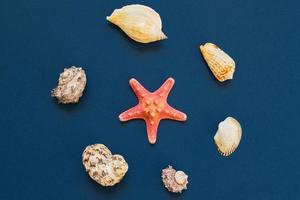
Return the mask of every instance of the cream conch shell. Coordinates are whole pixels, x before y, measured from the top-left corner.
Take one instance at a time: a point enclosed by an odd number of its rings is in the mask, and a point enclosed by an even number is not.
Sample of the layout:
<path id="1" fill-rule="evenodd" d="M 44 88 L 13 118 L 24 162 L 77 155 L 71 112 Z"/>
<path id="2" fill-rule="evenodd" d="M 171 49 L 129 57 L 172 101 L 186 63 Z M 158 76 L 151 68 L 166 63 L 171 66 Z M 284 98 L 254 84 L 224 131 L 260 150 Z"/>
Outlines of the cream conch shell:
<path id="1" fill-rule="evenodd" d="M 229 79 L 233 79 L 233 75 L 235 71 L 235 61 L 227 54 L 217 46 L 215 44 L 209 43 L 204 44 L 206 45 L 200 45 L 200 50 L 204 58 L 212 72 L 216 78 L 218 80 L 221 82 L 225 81 Z"/>
<path id="2" fill-rule="evenodd" d="M 220 154 L 224 156 L 228 156 L 234 152 L 238 146 L 240 142 L 242 134 L 242 129 L 239 122 L 235 119 L 231 117 L 227 117 L 225 120 L 219 123 L 217 132 L 214 137 L 214 140 Z"/>
<path id="3" fill-rule="evenodd" d="M 105 145 L 101 144 L 96 144 L 87 146 L 83 153 L 82 157 L 82 161 L 85 168 L 91 178 L 103 186 L 112 186 L 120 182 L 125 175 L 128 169 L 128 165 L 123 156 L 119 155 L 113 155 L 110 151 Z"/>
<path id="4" fill-rule="evenodd" d="M 120 27 L 129 37 L 138 42 L 144 43 L 148 43 L 160 40 L 167 39 L 166 35 L 162 31 L 162 24 L 161 19 L 158 13 L 151 8 L 146 6 L 137 4 L 129 5 L 123 7 L 119 9 L 115 9 L 111 15 L 107 17 L 107 20 L 116 25 Z"/>

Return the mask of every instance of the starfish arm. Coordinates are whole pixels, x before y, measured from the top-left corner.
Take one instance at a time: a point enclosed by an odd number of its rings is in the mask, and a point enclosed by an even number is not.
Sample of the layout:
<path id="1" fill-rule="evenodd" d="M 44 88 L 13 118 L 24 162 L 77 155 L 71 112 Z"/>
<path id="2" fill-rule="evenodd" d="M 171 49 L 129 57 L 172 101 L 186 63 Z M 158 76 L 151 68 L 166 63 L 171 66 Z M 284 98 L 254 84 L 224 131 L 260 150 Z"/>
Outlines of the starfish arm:
<path id="1" fill-rule="evenodd" d="M 142 110 L 140 106 L 138 105 L 120 114 L 119 117 L 120 121 L 128 121 L 134 119 L 142 119 L 143 117 Z"/>
<path id="2" fill-rule="evenodd" d="M 147 135 L 149 143 L 154 144 L 155 144 L 157 137 L 157 131 L 159 124 L 159 120 L 153 121 L 151 121 L 145 120 L 147 129 Z"/>
<path id="3" fill-rule="evenodd" d="M 154 93 L 156 93 L 161 97 L 165 98 L 165 100 L 168 96 L 168 95 L 170 92 L 175 82 L 175 80 L 174 79 L 170 77 L 170 79 L 169 77 L 157 91 L 156 89 L 156 92 Z"/>
<path id="4" fill-rule="evenodd" d="M 136 79 L 133 78 L 129 80 L 129 83 L 132 89 L 136 95 L 139 100 L 143 98 L 146 95 L 150 93 L 150 92 L 141 85 Z"/>
<path id="5" fill-rule="evenodd" d="M 187 119 L 187 115 L 184 113 L 178 110 L 177 110 L 169 105 L 168 104 L 164 110 L 163 109 L 164 113 L 164 114 L 163 118 L 166 119 L 170 119 L 180 121 L 186 121 Z"/>

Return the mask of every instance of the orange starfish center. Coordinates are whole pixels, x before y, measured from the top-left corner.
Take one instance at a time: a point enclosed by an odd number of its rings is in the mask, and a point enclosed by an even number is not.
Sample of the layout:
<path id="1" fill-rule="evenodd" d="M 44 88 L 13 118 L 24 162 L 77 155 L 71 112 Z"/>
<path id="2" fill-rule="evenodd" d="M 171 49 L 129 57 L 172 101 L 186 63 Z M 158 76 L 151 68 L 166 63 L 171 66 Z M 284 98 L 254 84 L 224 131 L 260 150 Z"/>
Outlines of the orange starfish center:
<path id="1" fill-rule="evenodd" d="M 154 100 L 153 98 L 144 98 L 142 102 L 142 105 L 146 115 L 148 119 L 153 119 L 158 116 L 159 116 L 158 113 L 161 113 L 163 108 L 164 108 L 164 104 L 160 101 L 157 99 Z"/>

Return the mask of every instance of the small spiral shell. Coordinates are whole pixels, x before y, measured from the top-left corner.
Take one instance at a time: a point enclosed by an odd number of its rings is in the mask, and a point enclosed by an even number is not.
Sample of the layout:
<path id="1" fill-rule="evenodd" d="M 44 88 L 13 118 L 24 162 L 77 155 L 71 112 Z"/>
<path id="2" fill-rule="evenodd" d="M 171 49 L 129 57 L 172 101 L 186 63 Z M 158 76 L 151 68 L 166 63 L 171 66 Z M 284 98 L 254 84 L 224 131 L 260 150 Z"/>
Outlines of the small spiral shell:
<path id="1" fill-rule="evenodd" d="M 168 167 L 162 170 L 162 180 L 164 184 L 168 191 L 176 193 L 181 193 L 183 189 L 184 190 L 187 189 L 188 180 L 188 176 L 182 171 L 177 171 L 170 166 L 168 166 Z"/>

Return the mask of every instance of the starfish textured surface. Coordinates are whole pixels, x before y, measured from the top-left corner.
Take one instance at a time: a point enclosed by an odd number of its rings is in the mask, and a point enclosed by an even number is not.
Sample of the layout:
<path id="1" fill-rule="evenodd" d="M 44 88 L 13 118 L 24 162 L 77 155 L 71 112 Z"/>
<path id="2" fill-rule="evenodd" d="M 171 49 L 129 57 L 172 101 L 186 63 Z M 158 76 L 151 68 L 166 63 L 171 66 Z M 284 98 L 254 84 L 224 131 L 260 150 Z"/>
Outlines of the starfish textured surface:
<path id="1" fill-rule="evenodd" d="M 185 113 L 179 111 L 170 106 L 167 102 L 167 98 L 175 82 L 174 78 L 169 78 L 165 81 L 161 87 L 154 92 L 150 92 L 143 87 L 136 79 L 132 78 L 129 82 L 130 85 L 137 97 L 139 102 L 136 106 L 120 114 L 119 117 L 120 121 L 126 121 L 134 119 L 142 119 L 146 122 L 148 140 L 153 145 L 156 141 L 157 135 L 157 131 L 159 124 L 162 119 L 169 119 L 179 121 L 186 121 L 187 117 Z"/>

